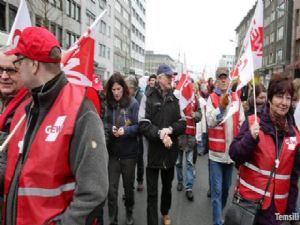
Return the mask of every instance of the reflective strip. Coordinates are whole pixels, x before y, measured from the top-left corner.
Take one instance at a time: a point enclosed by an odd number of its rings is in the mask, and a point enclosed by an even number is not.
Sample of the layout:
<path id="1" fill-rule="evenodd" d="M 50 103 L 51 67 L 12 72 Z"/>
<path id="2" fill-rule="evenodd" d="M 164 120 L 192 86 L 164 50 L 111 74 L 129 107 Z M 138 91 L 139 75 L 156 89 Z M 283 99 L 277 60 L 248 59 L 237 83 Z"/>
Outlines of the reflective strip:
<path id="1" fill-rule="evenodd" d="M 208 129 L 217 130 L 223 130 L 225 129 L 221 126 L 216 126 L 218 127 L 212 127 Z"/>
<path id="2" fill-rule="evenodd" d="M 192 119 L 194 118 L 190 116 L 186 116 L 186 119 Z"/>
<path id="3" fill-rule="evenodd" d="M 225 143 L 225 140 L 224 139 L 212 138 L 207 138 L 211 141 L 220 142 Z"/>
<path id="4" fill-rule="evenodd" d="M 245 181 L 241 178 L 240 179 L 240 183 L 249 189 L 259 194 L 264 195 L 265 191 L 261 189 L 255 187 L 251 185 Z M 266 196 L 269 197 L 270 197 L 270 192 L 266 192 Z"/>
<path id="5" fill-rule="evenodd" d="M 188 126 L 187 124 L 186 128 L 195 129 L 195 127 L 193 126 Z"/>
<path id="6" fill-rule="evenodd" d="M 62 193 L 68 191 L 74 190 L 75 188 L 75 182 L 73 182 L 61 186 L 57 188 L 52 189 L 38 188 L 18 188 L 18 195 L 21 196 L 32 196 L 49 197 L 53 197 L 58 196 Z"/>
<path id="7" fill-rule="evenodd" d="M 263 170 L 250 163 L 246 162 L 245 164 L 244 162 L 244 166 L 254 171 L 266 176 L 270 176 L 271 172 L 272 171 L 264 170 Z M 290 179 L 290 175 L 286 175 L 276 174 L 275 177 L 275 179 L 286 180 Z"/>
<path id="8" fill-rule="evenodd" d="M 288 193 L 281 195 L 276 194 L 274 195 L 274 199 L 284 199 L 288 198 Z"/>
<path id="9" fill-rule="evenodd" d="M 140 119 L 139 122 L 147 122 L 151 123 L 152 122 L 148 119 Z"/>

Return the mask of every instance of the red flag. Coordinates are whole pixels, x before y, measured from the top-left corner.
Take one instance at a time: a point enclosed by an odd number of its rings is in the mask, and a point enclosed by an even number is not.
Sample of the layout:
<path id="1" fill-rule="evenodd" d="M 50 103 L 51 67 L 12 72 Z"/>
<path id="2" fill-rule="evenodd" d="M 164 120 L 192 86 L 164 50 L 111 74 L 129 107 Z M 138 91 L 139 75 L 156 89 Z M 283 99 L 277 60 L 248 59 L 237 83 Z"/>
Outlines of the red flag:
<path id="1" fill-rule="evenodd" d="M 61 62 L 63 70 L 69 82 L 87 87 L 87 96 L 93 103 L 99 114 L 100 112 L 100 105 L 99 100 L 96 89 L 93 88 L 94 61 L 95 36 L 97 32 L 96 28 L 98 23 L 103 16 L 107 10 L 104 10 L 87 30 L 74 44 L 74 45 L 63 54 Z"/>
<path id="2" fill-rule="evenodd" d="M 193 84 L 191 81 L 190 76 L 187 75 L 183 73 L 181 76 L 179 81 L 174 92 L 175 95 L 179 100 L 180 107 L 184 110 L 188 105 L 194 101 L 194 95 Z"/>
<path id="3" fill-rule="evenodd" d="M 102 85 L 101 84 L 101 78 L 95 74 L 93 74 L 93 88 L 98 91 L 102 91 L 103 89 Z"/>

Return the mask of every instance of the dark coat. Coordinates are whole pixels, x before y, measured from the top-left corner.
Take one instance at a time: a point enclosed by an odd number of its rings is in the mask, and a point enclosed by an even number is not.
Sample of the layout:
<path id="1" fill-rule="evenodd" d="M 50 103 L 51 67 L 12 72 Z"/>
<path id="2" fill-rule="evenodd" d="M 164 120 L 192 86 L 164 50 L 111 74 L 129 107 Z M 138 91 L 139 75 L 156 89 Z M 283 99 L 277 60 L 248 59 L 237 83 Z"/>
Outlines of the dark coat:
<path id="1" fill-rule="evenodd" d="M 155 87 L 148 90 L 141 103 L 139 115 L 139 124 L 140 132 L 147 138 L 149 142 L 148 151 L 148 168 L 158 168 L 165 169 L 170 168 L 174 166 L 177 159 L 178 153 L 178 149 L 177 137 L 184 133 L 186 126 L 186 122 L 184 116 L 181 111 L 179 105 L 179 101 L 172 92 L 168 92 L 164 97 L 159 87 Z M 163 128 L 167 128 L 172 126 L 173 132 L 170 136 L 172 140 L 173 144 L 170 149 L 165 148 L 165 147 L 161 140 L 158 132 Z"/>

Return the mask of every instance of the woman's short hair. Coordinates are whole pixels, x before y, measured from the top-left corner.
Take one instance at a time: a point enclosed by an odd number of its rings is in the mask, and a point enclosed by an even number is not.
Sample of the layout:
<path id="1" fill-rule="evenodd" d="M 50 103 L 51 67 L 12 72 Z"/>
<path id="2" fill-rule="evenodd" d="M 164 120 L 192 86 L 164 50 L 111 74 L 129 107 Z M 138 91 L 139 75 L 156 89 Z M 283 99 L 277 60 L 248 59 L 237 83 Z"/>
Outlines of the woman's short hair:
<path id="1" fill-rule="evenodd" d="M 115 107 L 117 103 L 113 95 L 112 90 L 113 85 L 116 83 L 123 87 L 123 94 L 119 102 L 120 107 L 123 108 L 127 107 L 130 101 L 129 89 L 123 77 L 119 72 L 114 72 L 107 82 L 105 89 L 107 101 L 107 104 L 109 108 L 113 108 Z"/>
<path id="2" fill-rule="evenodd" d="M 279 94 L 283 94 L 287 92 L 288 93 L 293 97 L 293 90 L 292 79 L 285 73 L 281 73 L 279 74 L 274 74 L 271 79 L 269 84 L 268 89 L 267 96 L 269 101 L 271 101 L 274 95 Z"/>

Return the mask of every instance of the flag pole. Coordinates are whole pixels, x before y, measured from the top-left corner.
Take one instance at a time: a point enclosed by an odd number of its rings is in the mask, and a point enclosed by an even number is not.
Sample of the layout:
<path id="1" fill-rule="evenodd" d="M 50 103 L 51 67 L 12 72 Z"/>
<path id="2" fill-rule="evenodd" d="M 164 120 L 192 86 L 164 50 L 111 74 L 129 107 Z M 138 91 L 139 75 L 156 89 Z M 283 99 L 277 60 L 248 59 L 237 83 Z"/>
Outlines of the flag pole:
<path id="1" fill-rule="evenodd" d="M 256 99 L 255 88 L 255 84 L 254 73 L 252 76 L 253 93 L 253 99 L 254 109 L 255 123 L 257 123 L 257 114 Z"/>
<path id="2" fill-rule="evenodd" d="M 13 129 L 10 133 L 6 139 L 0 147 L 0 152 L 2 152 L 6 147 L 8 143 L 17 130 L 21 124 L 25 119 L 26 118 L 26 114 L 24 114 Z"/>

